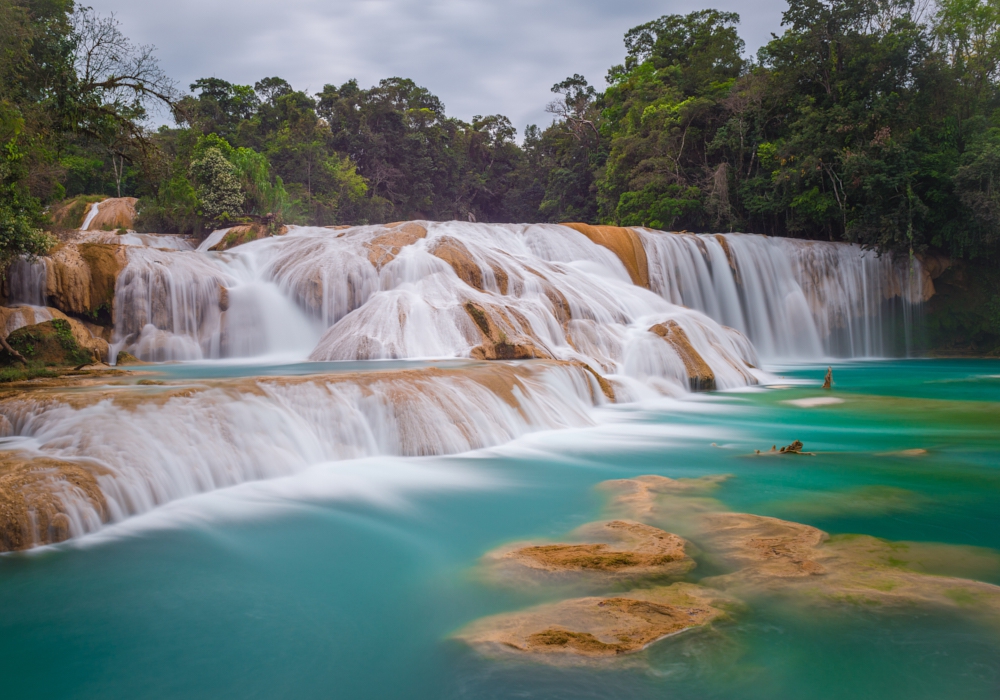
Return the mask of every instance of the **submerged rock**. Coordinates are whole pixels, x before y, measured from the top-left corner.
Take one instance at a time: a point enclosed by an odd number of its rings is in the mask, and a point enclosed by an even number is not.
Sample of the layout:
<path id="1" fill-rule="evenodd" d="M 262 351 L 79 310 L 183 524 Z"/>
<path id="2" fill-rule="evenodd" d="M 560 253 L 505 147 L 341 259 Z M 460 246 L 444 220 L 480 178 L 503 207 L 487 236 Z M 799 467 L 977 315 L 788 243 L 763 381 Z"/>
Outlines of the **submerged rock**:
<path id="1" fill-rule="evenodd" d="M 797 597 L 801 601 L 824 605 L 849 604 L 910 606 L 927 605 L 978 612 L 1000 622 L 1000 586 L 944 574 L 995 575 L 1000 569 L 1000 553 L 955 545 L 891 542 L 864 535 L 829 536 L 826 532 L 805 524 L 752 514 L 728 512 L 720 502 L 698 497 L 695 490 L 690 498 L 664 477 L 646 476 L 634 479 L 605 482 L 604 486 L 618 496 L 610 504 L 618 512 L 629 509 L 636 518 L 655 524 L 681 523 L 685 535 L 717 565 L 730 569 L 730 573 L 703 580 L 701 584 L 742 596 L 766 594 Z"/>
<path id="2" fill-rule="evenodd" d="M 487 653 L 510 652 L 531 654 L 550 661 L 555 657 L 610 657 L 638 651 L 659 640 L 680 632 L 705 625 L 726 615 L 719 605 L 730 600 L 726 595 L 691 584 L 679 583 L 671 586 L 629 591 L 615 596 L 578 598 L 540 606 L 523 611 L 493 616 L 476 621 L 457 634 L 458 638 Z"/>
<path id="3" fill-rule="evenodd" d="M 566 543 L 509 545 L 487 555 L 486 562 L 501 572 L 508 574 L 528 573 L 565 575 L 570 574 L 583 574 L 593 577 L 638 577 L 679 575 L 691 570 L 696 564 L 685 552 L 686 543 L 682 538 L 654 527 L 635 522 L 616 520 L 588 524 L 573 532 L 570 539 L 584 541 Z"/>

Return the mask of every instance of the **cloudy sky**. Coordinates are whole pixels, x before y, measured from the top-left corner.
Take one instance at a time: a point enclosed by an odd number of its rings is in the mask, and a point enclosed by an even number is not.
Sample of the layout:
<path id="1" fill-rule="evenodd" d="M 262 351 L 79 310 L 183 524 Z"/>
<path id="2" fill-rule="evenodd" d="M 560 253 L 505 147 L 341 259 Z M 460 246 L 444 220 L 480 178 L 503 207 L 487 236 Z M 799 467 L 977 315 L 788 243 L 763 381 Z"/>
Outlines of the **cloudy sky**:
<path id="1" fill-rule="evenodd" d="M 529 122 L 545 126 L 551 119 L 544 111 L 553 84 L 574 73 L 583 73 L 594 85 L 603 86 L 606 69 L 624 59 L 623 35 L 627 29 L 665 14 L 687 12 L 708 7 L 741 13 L 741 33 L 751 54 L 779 29 L 784 0 L 702 0 L 358 0 L 171 0 L 164 2 L 125 0 L 87 0 L 100 14 L 114 12 L 130 37 L 139 43 L 156 45 L 163 68 L 185 88 L 197 78 L 213 76 L 237 83 L 251 84 L 265 76 L 282 76 L 298 89 L 317 92 L 327 83 L 340 84 L 353 77 L 365 88 L 387 76 L 409 77 L 443 99 L 449 115 L 468 120 L 475 114 L 501 113 L 510 117 L 520 133 Z"/>

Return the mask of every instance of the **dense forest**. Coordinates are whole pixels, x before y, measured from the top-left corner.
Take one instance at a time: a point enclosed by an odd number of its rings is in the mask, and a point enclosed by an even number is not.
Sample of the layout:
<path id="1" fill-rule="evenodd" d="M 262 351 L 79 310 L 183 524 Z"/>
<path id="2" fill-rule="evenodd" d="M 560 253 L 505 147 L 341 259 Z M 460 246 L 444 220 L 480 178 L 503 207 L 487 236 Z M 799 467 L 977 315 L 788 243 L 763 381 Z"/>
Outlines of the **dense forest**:
<path id="1" fill-rule="evenodd" d="M 338 224 L 413 219 L 524 222 L 584 221 L 690 231 L 739 231 L 856 242 L 882 250 L 938 250 L 956 257 L 990 259 L 1000 251 L 1000 1 L 944 0 L 930 7 L 907 0 L 789 0 L 781 31 L 753 57 L 747 57 L 735 14 L 710 10 L 661 17 L 626 33 L 624 62 L 609 69 L 603 93 L 577 74 L 553 86 L 552 124 L 526 127 L 519 141 L 516 128 L 502 115 L 475 116 L 470 123 L 448 116 L 440 99 L 407 78 L 389 78 L 366 90 L 353 80 L 309 94 L 274 76 L 243 86 L 215 78 L 199 79 L 184 93 L 160 70 L 151 47 L 137 46 L 123 34 L 117 21 L 65 0 L 0 0 L 0 249 L 4 259 L 45 249 L 46 207 L 78 195 L 137 196 L 142 230 L 199 234 L 235 222 Z M 166 109 L 175 125 L 149 129 L 151 114 Z"/>

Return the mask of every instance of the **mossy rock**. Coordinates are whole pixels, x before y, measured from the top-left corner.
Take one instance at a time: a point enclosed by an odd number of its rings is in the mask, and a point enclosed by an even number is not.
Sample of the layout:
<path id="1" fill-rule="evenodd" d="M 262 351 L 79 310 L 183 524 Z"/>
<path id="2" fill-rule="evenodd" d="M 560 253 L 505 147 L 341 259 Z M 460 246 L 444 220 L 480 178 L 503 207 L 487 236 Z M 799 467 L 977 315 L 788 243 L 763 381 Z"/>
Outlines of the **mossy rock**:
<path id="1" fill-rule="evenodd" d="M 93 362 L 94 357 L 92 352 L 80 346 L 74 337 L 69 322 L 63 319 L 55 319 L 43 323 L 19 328 L 8 336 L 7 343 L 24 357 L 31 366 L 40 367 L 76 366 Z M 0 364 L 8 366 L 18 363 L 17 359 L 4 349 L 0 351 Z"/>
<path id="2" fill-rule="evenodd" d="M 147 364 L 128 352 L 121 350 L 117 355 L 115 365 L 119 366 L 136 365 Z"/>

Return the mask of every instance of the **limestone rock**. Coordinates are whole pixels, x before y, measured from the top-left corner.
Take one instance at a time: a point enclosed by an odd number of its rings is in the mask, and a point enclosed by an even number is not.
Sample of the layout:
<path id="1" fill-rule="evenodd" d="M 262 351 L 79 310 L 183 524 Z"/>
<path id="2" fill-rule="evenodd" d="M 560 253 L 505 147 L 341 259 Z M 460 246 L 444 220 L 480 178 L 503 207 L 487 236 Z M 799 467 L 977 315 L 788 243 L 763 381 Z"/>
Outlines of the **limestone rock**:
<path id="1" fill-rule="evenodd" d="M 611 657 L 638 651 L 665 637 L 712 622 L 725 614 L 718 604 L 726 600 L 724 595 L 692 584 L 678 583 L 671 586 L 629 591 L 618 595 L 603 597 L 584 597 L 539 606 L 524 611 L 487 617 L 472 624 L 458 634 L 458 638 L 485 652 L 507 652 L 534 654 L 541 660 L 554 660 L 560 657 Z"/>
<path id="2" fill-rule="evenodd" d="M 127 263 L 126 246 L 97 243 L 65 243 L 54 249 L 46 259 L 47 271 L 46 294 L 54 306 L 67 314 L 97 316 L 105 312 L 110 320 L 113 315 L 114 294 L 118 275 Z"/>
<path id="3" fill-rule="evenodd" d="M 34 546 L 64 541 L 74 534 L 71 530 L 70 508 L 77 508 L 86 503 L 100 522 L 106 522 L 109 517 L 107 502 L 97 482 L 98 469 L 88 466 L 15 452 L 4 454 L 0 459 L 0 551 L 24 550 Z"/>
<path id="4" fill-rule="evenodd" d="M 588 524 L 572 533 L 571 539 L 585 541 L 547 544 L 521 543 L 504 547 L 485 556 L 486 563 L 502 574 L 518 576 L 521 572 L 562 576 L 571 574 L 605 578 L 664 576 L 684 574 L 694 568 L 694 562 L 686 553 L 684 540 L 676 535 L 651 526 L 631 521 L 615 520 Z"/>
<path id="5" fill-rule="evenodd" d="M 674 321 L 670 320 L 665 324 L 657 324 L 651 327 L 648 331 L 661 337 L 671 345 L 680 357 L 686 369 L 690 387 L 694 391 L 710 391 L 716 388 L 714 372 L 692 345 L 685 331 Z"/>
<path id="6" fill-rule="evenodd" d="M 379 270 L 394 259 L 405 246 L 413 245 L 417 241 L 426 237 L 427 233 L 426 227 L 418 223 L 412 222 L 388 224 L 387 231 L 375 237 L 364 245 L 369 249 L 369 262 Z"/>
<path id="7" fill-rule="evenodd" d="M 273 235 L 285 235 L 288 230 L 288 226 L 283 226 L 272 234 L 266 225 L 255 222 L 250 224 L 239 225 L 229 228 L 220 241 L 208 249 L 211 251 L 222 252 L 247 243 Z"/>
<path id="8" fill-rule="evenodd" d="M 434 241 L 431 253 L 451 266 L 460 279 L 470 286 L 479 291 L 484 291 L 484 281 L 481 267 L 475 260 L 463 242 L 450 236 L 442 236 Z M 490 261 L 490 267 L 500 293 L 506 295 L 508 291 L 509 278 L 505 269 L 497 261 Z"/>
<path id="9" fill-rule="evenodd" d="M 470 354 L 473 359 L 492 360 L 551 359 L 551 355 L 546 351 L 536 346 L 530 337 L 508 335 L 508 331 L 514 332 L 513 325 L 499 307 L 487 307 L 470 301 L 463 306 L 481 336 L 482 343 L 472 349 Z"/>
<path id="10" fill-rule="evenodd" d="M 46 366 L 76 366 L 91 363 L 98 354 L 95 350 L 81 346 L 75 336 L 70 322 L 66 319 L 55 319 L 44 323 L 19 328 L 7 338 L 7 343 L 30 364 Z M 9 351 L 2 350 L 0 356 L 4 364 L 9 364 L 15 360 L 9 356 Z M 89 332 L 84 330 L 89 337 Z"/>
<path id="11" fill-rule="evenodd" d="M 596 244 L 611 250 L 622 261 L 634 284 L 647 288 L 650 287 L 647 257 L 639 235 L 631 228 L 608 226 L 596 226 L 579 223 L 563 223 L 562 225 L 570 228 L 584 235 Z"/>
<path id="12" fill-rule="evenodd" d="M 102 200 L 98 206 L 98 212 L 89 224 L 88 230 L 106 230 L 133 229 L 136 216 L 136 208 L 137 198 L 131 197 L 123 197 L 121 198 L 110 198 Z"/>

